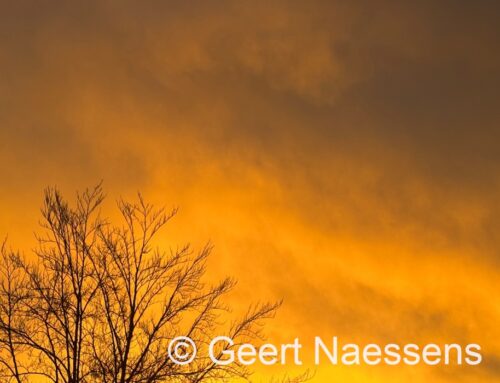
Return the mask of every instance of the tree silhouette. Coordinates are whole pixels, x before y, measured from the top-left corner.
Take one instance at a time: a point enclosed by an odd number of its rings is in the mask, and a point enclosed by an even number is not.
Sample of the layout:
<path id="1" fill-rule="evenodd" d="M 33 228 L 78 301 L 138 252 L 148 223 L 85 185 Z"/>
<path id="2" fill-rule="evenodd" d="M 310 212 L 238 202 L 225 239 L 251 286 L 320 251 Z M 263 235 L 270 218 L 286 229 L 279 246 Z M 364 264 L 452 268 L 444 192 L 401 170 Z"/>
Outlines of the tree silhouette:
<path id="1" fill-rule="evenodd" d="M 154 208 L 140 196 L 135 204 L 122 200 L 117 203 L 123 222 L 116 226 L 101 216 L 100 208 L 104 199 L 103 188 L 99 185 L 78 195 L 74 206 L 70 206 L 56 189 L 46 189 L 42 210 L 41 232 L 37 236 L 38 245 L 34 251 L 35 261 L 29 261 L 19 253 L 8 249 L 5 243 L 1 248 L 2 263 L 0 267 L 0 380 L 10 382 L 45 381 L 59 383 L 101 382 L 110 383 L 192 382 L 223 381 L 233 377 L 248 377 L 250 372 L 242 364 L 221 365 L 213 363 L 205 351 L 210 340 L 227 320 L 225 314 L 228 309 L 222 301 L 223 296 L 235 285 L 233 279 L 225 279 L 214 285 L 208 285 L 202 281 L 211 247 L 207 246 L 196 253 L 187 246 L 173 250 L 162 250 L 155 245 L 156 236 L 177 212 Z M 280 303 L 268 303 L 251 307 L 239 321 L 229 322 L 226 334 L 235 340 L 235 345 L 216 350 L 220 353 L 243 342 L 254 341 L 260 337 L 261 320 L 273 316 Z M 193 362 L 185 365 L 174 364 L 166 354 L 169 341 L 179 335 L 190 336 L 200 348 Z"/>

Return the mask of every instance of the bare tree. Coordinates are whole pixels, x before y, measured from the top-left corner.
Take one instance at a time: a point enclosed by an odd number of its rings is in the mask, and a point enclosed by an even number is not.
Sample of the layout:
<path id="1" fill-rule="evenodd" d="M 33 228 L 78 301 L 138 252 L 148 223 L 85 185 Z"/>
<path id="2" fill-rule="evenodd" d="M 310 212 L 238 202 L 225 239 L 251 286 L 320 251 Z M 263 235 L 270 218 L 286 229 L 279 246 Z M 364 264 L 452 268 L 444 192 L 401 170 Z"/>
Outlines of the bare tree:
<path id="1" fill-rule="evenodd" d="M 102 187 L 98 186 L 77 196 L 76 203 L 72 208 L 55 188 L 46 190 L 42 211 L 42 232 L 37 236 L 38 245 L 34 252 L 36 261 L 30 262 L 15 252 L 8 250 L 5 244 L 1 247 L 0 286 L 0 377 L 1 381 L 30 382 L 36 379 L 57 383 L 76 383 L 91 382 L 114 383 L 191 382 L 223 381 L 233 377 L 248 377 L 250 372 L 242 365 L 235 363 L 226 366 L 214 363 L 204 352 L 210 339 L 221 330 L 227 309 L 221 298 L 235 285 L 233 279 L 225 279 L 214 285 L 207 285 L 202 279 L 211 247 L 207 246 L 196 253 L 187 246 L 173 250 L 162 250 L 155 241 L 157 235 L 177 212 L 154 208 L 140 196 L 136 203 L 118 201 L 123 224 L 115 226 L 101 217 L 100 208 L 104 198 Z M 235 340 L 235 344 L 218 350 L 219 354 L 244 342 L 254 341 L 260 337 L 261 320 L 273 316 L 280 302 L 252 306 L 240 321 L 231 322 L 225 333 Z M 168 343 L 178 335 L 189 336 L 199 347 L 199 352 L 191 363 L 184 365 L 174 364 L 167 354 Z"/>

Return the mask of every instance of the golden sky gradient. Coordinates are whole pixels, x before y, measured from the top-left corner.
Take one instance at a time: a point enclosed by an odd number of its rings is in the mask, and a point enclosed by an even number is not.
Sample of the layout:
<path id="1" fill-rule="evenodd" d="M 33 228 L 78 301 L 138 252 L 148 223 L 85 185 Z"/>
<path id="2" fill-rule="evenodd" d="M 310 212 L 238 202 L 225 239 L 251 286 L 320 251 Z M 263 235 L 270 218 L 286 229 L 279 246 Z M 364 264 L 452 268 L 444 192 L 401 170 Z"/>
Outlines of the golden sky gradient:
<path id="1" fill-rule="evenodd" d="M 104 179 L 110 209 L 118 195 L 131 196 L 138 190 L 155 203 L 181 207 L 164 240 L 173 243 L 189 241 L 198 246 L 210 239 L 216 247 L 209 268 L 212 276 L 232 275 L 240 281 L 232 297 L 236 306 L 259 300 L 284 298 L 284 305 L 267 331 L 273 341 L 291 341 L 294 337 L 333 336 L 359 343 L 457 342 L 482 344 L 485 361 L 478 367 L 318 367 L 313 382 L 492 382 L 500 379 L 500 235 L 500 96 L 500 47 L 499 7 L 490 1 L 395 2 L 303 1 L 228 2 L 118 1 L 45 2 L 0 0 L 0 235 L 8 234 L 11 245 L 28 250 L 33 244 L 42 192 L 46 185 L 58 185 L 66 195 Z M 263 369 L 263 376 L 284 370 Z"/>

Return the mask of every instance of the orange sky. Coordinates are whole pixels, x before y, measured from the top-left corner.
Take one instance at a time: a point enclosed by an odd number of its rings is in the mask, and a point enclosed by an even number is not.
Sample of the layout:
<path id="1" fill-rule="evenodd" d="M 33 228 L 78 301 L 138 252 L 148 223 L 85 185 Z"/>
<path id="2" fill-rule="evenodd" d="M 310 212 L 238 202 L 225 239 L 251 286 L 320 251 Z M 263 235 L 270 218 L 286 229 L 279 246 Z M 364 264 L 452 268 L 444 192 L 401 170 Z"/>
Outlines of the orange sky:
<path id="1" fill-rule="evenodd" d="M 0 234 L 9 236 L 11 245 L 30 250 L 44 186 L 57 185 L 68 195 L 103 179 L 110 208 L 115 198 L 140 191 L 155 203 L 181 207 L 164 240 L 170 243 L 188 241 L 198 246 L 210 239 L 216 247 L 210 263 L 210 276 L 232 275 L 240 281 L 232 297 L 234 306 L 255 300 L 284 298 L 284 305 L 267 332 L 276 341 L 335 335 L 359 343 L 421 342 L 475 342 L 483 345 L 485 361 L 480 367 L 319 367 L 313 382 L 491 382 L 500 378 L 500 307 L 499 298 L 500 160 L 499 141 L 500 31 L 494 2 L 359 2 L 335 1 L 251 2 L 91 1 L 66 3 L 0 0 Z"/>

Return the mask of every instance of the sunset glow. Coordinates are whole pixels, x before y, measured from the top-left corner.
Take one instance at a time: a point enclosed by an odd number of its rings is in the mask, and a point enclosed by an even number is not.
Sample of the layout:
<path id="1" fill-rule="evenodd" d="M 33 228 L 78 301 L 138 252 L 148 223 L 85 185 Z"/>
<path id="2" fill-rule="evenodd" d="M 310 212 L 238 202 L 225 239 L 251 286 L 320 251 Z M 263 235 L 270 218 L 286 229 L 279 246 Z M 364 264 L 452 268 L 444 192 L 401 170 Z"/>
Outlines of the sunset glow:
<path id="1" fill-rule="evenodd" d="M 283 300 L 283 306 L 265 328 L 266 339 L 276 344 L 291 343 L 296 338 L 313 345 L 305 351 L 303 365 L 255 366 L 255 382 L 311 370 L 313 382 L 494 382 L 500 378 L 500 244 L 499 101 L 500 35 L 497 6 L 490 2 L 417 2 L 413 3 L 324 1 L 262 2 L 85 1 L 77 2 L 0 1 L 0 209 L 0 236 L 8 236 L 9 245 L 31 255 L 44 187 L 57 186 L 67 198 L 102 181 L 107 196 L 103 209 L 117 219 L 116 199 L 135 197 L 137 192 L 156 205 L 179 208 L 179 213 L 160 235 L 159 245 L 175 247 L 190 242 L 197 250 L 209 241 L 215 247 L 208 263 L 207 283 L 229 275 L 239 282 L 228 298 L 236 316 L 251 302 Z M 360 344 L 480 344 L 484 361 L 479 365 L 351 366 L 314 363 L 314 336 Z"/>

